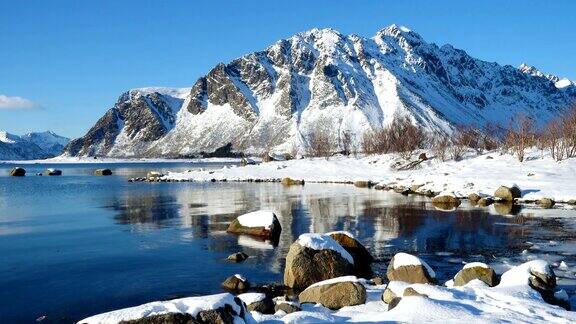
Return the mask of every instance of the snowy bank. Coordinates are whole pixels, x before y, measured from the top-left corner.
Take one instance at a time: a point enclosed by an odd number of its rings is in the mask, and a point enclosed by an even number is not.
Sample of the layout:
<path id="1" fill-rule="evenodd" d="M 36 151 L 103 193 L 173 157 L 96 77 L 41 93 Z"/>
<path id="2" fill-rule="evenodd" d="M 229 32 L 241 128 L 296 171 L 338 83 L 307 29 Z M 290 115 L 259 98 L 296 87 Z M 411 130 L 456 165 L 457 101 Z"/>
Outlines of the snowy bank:
<path id="1" fill-rule="evenodd" d="M 182 172 L 170 172 L 165 179 L 197 181 L 248 181 L 252 180 L 277 181 L 286 177 L 297 179 L 303 179 L 307 182 L 321 182 L 352 183 L 356 181 L 368 181 L 392 188 L 417 188 L 417 192 L 449 192 L 459 197 L 466 197 L 473 192 L 482 196 L 492 196 L 501 185 L 510 186 L 516 184 L 522 189 L 522 200 L 533 201 L 543 198 L 551 198 L 559 202 L 566 202 L 576 198 L 576 159 L 569 159 L 558 162 L 539 150 L 533 150 L 526 153 L 525 162 L 519 162 L 514 155 L 492 152 L 468 157 L 460 161 L 440 161 L 433 158 L 418 164 L 417 169 L 398 171 L 398 164 L 407 163 L 394 154 L 355 157 L 335 156 L 328 159 L 317 158 L 271 162 L 241 167 L 225 167 L 219 170 Z"/>

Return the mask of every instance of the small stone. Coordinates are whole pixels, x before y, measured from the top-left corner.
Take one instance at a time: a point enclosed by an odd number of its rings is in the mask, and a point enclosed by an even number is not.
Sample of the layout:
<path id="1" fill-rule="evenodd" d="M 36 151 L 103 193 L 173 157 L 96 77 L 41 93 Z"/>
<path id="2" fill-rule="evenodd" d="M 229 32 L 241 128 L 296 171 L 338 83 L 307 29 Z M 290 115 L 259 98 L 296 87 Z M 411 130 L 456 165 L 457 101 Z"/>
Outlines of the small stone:
<path id="1" fill-rule="evenodd" d="M 412 296 L 417 296 L 428 297 L 428 295 L 420 293 L 413 288 L 411 287 L 407 287 L 404 291 L 403 293 L 403 297 Z"/>
<path id="2" fill-rule="evenodd" d="M 286 302 L 280 302 L 276 304 L 275 309 L 276 312 L 281 310 L 288 314 L 295 312 L 301 311 L 301 309 L 296 303 Z"/>
<path id="3" fill-rule="evenodd" d="M 375 285 L 383 285 L 384 283 L 383 279 L 380 277 L 375 277 L 371 279 L 372 283 Z"/>
<path id="4" fill-rule="evenodd" d="M 222 284 L 222 287 L 228 290 L 233 291 L 242 292 L 248 290 L 251 286 L 248 280 L 244 277 L 238 274 L 237 274 L 227 278 Z"/>
<path id="5" fill-rule="evenodd" d="M 400 303 L 401 299 L 401 297 L 394 297 L 388 304 L 388 310 L 392 310 L 394 308 Z"/>
<path id="6" fill-rule="evenodd" d="M 246 260 L 249 256 L 246 253 L 242 252 L 239 252 L 232 254 L 227 257 L 227 260 L 235 262 L 242 262 Z"/>
<path id="7" fill-rule="evenodd" d="M 493 204 L 494 200 L 493 199 L 489 197 L 485 197 L 478 200 L 477 205 L 481 207 L 486 207 L 492 204 Z"/>

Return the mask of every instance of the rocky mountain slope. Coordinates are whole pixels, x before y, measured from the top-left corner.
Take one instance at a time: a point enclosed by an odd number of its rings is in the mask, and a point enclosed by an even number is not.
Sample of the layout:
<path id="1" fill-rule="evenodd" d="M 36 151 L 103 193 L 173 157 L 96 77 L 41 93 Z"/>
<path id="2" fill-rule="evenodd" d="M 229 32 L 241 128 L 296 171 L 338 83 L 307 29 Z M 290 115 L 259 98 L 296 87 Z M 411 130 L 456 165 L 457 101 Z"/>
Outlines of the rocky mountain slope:
<path id="1" fill-rule="evenodd" d="M 11 134 L 4 131 L 0 131 L 0 160 L 19 160 L 42 159 L 56 156 L 62 153 L 63 150 L 70 140 L 69 139 L 58 135 L 50 131 L 29 133 L 21 136 Z"/>
<path id="2" fill-rule="evenodd" d="M 84 137 L 72 141 L 65 149 L 65 154 L 75 156 L 129 156 L 170 157 L 185 156 L 200 152 L 210 152 L 229 143 L 235 151 L 254 153 L 266 151 L 287 152 L 307 149 L 312 133 L 322 130 L 328 132 L 334 145 L 338 145 L 344 133 L 350 133 L 357 142 L 366 130 L 379 128 L 388 123 L 397 115 L 408 115 L 414 122 L 430 131 L 450 133 L 455 125 L 483 125 L 487 123 L 508 126 L 512 117 L 521 112 L 532 118 L 540 126 L 576 101 L 576 86 L 574 82 L 544 73 L 524 64 L 517 68 L 479 60 L 450 45 L 439 46 L 427 42 L 418 34 L 404 27 L 392 25 L 381 30 L 371 39 L 353 35 L 343 35 L 333 29 L 314 29 L 277 42 L 265 50 L 246 55 L 227 64 L 219 64 L 189 88 L 176 89 L 156 88 L 135 89 L 122 94 L 117 102 Z"/>

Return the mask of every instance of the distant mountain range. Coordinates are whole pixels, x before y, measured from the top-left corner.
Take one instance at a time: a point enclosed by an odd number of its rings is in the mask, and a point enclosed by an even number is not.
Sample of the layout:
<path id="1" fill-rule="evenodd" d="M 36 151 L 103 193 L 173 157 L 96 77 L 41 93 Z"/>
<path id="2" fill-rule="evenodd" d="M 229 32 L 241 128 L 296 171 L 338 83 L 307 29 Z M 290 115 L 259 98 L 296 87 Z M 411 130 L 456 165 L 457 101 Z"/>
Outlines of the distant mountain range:
<path id="1" fill-rule="evenodd" d="M 251 53 L 226 64 L 219 64 L 188 88 L 175 89 L 157 88 L 134 89 L 123 93 L 113 107 L 82 137 L 71 141 L 64 151 L 67 156 L 170 157 L 189 156 L 199 152 L 210 152 L 231 142 L 233 150 L 251 153 L 270 151 L 282 152 L 307 149 L 311 134 L 319 129 L 327 130 L 334 145 L 338 145 L 344 133 L 350 133 L 357 143 L 365 131 L 383 127 L 397 115 L 409 116 L 415 123 L 431 131 L 450 133 L 456 125 L 483 125 L 487 123 L 508 126 L 510 119 L 518 113 L 524 113 L 541 126 L 576 101 L 576 85 L 572 81 L 543 73 L 525 64 L 518 68 L 479 60 L 450 45 L 439 46 L 427 42 L 418 34 L 404 27 L 392 25 L 379 31 L 371 38 L 343 34 L 331 29 L 314 29 L 277 42 L 263 51 Z"/>
<path id="2" fill-rule="evenodd" d="M 56 156 L 61 154 L 65 146 L 69 143 L 69 139 L 58 135 L 50 131 L 29 133 L 22 136 L 11 134 L 4 131 L 0 131 L 0 160 L 19 160 L 42 159 Z"/>

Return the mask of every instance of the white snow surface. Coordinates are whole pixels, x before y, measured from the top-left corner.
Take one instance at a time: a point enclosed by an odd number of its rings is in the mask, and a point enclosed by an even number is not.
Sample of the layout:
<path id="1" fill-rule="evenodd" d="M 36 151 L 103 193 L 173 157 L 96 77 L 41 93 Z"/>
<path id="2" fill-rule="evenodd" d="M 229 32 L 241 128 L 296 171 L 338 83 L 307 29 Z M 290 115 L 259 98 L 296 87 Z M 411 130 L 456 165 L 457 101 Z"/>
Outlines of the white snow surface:
<path id="1" fill-rule="evenodd" d="M 396 269 L 405 266 L 417 266 L 421 265 L 425 267 L 431 277 L 435 279 L 435 273 L 432 269 L 426 262 L 415 256 L 407 253 L 400 252 L 394 255 L 393 260 L 393 268 Z"/>
<path id="2" fill-rule="evenodd" d="M 240 306 L 235 303 L 233 294 L 228 293 L 196 297 L 190 297 L 165 301 L 157 301 L 145 304 L 139 306 L 122 309 L 100 314 L 82 320 L 77 323 L 96 324 L 114 324 L 123 321 L 133 320 L 149 316 L 158 315 L 169 313 L 182 313 L 189 314 L 195 317 L 200 311 L 215 309 L 229 305 L 238 313 L 241 311 Z"/>
<path id="3" fill-rule="evenodd" d="M 189 179 L 198 181 L 223 180 L 240 181 L 250 179 L 276 180 L 286 177 L 303 179 L 307 182 L 351 182 L 359 180 L 367 180 L 381 184 L 408 187 L 415 185 L 422 185 L 417 191 L 452 192 L 459 197 L 466 197 L 471 193 L 477 193 L 481 196 L 492 196 L 501 185 L 517 184 L 523 194 L 521 200 L 535 200 L 547 197 L 559 202 L 564 202 L 576 198 L 576 158 L 566 159 L 558 162 L 551 158 L 548 153 L 535 149 L 529 149 L 526 153 L 524 162 L 519 162 L 515 156 L 495 151 L 480 154 L 470 153 L 461 161 L 450 160 L 443 162 L 436 159 L 431 159 L 420 164 L 421 168 L 413 170 L 397 171 L 391 167 L 395 162 L 408 163 L 394 154 L 375 155 L 354 157 L 336 156 L 328 159 L 322 158 L 299 159 L 279 162 L 270 162 L 242 167 L 221 169 L 211 173 L 204 171 L 194 171 L 187 173 L 169 173 L 167 177 L 173 179 Z M 428 156 L 434 156 L 428 152 Z"/>
<path id="4" fill-rule="evenodd" d="M 576 323 L 576 313 L 545 303 L 538 292 L 528 286 L 529 273 L 525 270 L 532 267 L 539 268 L 546 262 L 538 260 L 516 266 L 505 273 L 500 284 L 495 287 L 475 283 L 461 287 L 447 287 L 425 284 L 409 284 L 392 281 L 388 286 L 396 294 L 401 296 L 405 288 L 409 286 L 428 297 L 411 296 L 403 298 L 395 308 L 389 311 L 387 305 L 381 301 L 381 297 L 386 285 L 373 286 L 364 283 L 367 293 L 367 300 L 365 304 L 347 307 L 334 311 L 328 309 L 318 304 L 301 304 L 302 311 L 289 314 L 279 312 L 273 315 L 262 315 L 254 314 L 245 320 L 249 323 L 342 323 L 346 322 L 375 323 L 392 322 L 415 323 L 461 323 Z M 127 320 L 174 311 L 175 312 L 197 314 L 200 310 L 214 308 L 230 303 L 233 308 L 238 309 L 229 293 L 209 296 L 185 298 L 168 301 L 155 302 L 93 316 L 79 322 L 82 323 L 116 323 L 122 320 Z M 557 297 L 566 297 L 560 292 Z M 251 295 L 247 300 L 254 300 Z"/>
<path id="5" fill-rule="evenodd" d="M 316 250 L 322 250 L 329 249 L 339 253 L 339 254 L 351 264 L 355 264 L 353 258 L 338 242 L 333 239 L 328 235 L 324 234 L 307 233 L 300 235 L 297 241 L 301 246 Z"/>
<path id="6" fill-rule="evenodd" d="M 50 131 L 42 132 L 30 133 L 20 136 L 8 133 L 4 131 L 0 131 L 0 160 L 22 160 L 41 159 L 51 157 L 60 154 L 65 145 L 69 142 L 69 139 L 58 135 Z"/>
<path id="7" fill-rule="evenodd" d="M 464 269 L 478 267 L 484 268 L 488 268 L 490 267 L 486 264 L 481 262 L 469 262 L 471 263 L 466 263 L 463 268 Z"/>
<path id="8" fill-rule="evenodd" d="M 307 289 L 312 287 L 316 287 L 324 285 L 328 285 L 337 283 L 346 282 L 359 282 L 359 279 L 355 276 L 352 275 L 348 276 L 343 276 L 329 279 L 318 282 L 315 283 L 306 288 Z"/>
<path id="9" fill-rule="evenodd" d="M 246 305 L 250 305 L 250 304 L 264 300 L 266 296 L 264 293 L 242 293 L 244 294 L 239 294 L 237 297 L 241 299 Z"/>
<path id="10" fill-rule="evenodd" d="M 266 229 L 270 229 L 274 222 L 277 219 L 275 215 L 272 211 L 264 210 L 256 211 L 241 215 L 237 219 L 242 226 L 249 227 L 263 227 Z"/>

